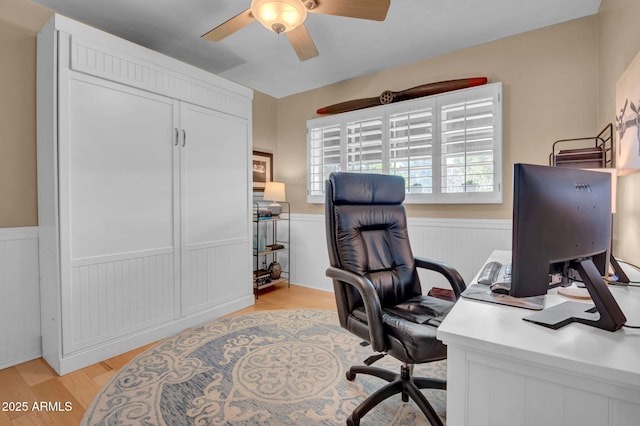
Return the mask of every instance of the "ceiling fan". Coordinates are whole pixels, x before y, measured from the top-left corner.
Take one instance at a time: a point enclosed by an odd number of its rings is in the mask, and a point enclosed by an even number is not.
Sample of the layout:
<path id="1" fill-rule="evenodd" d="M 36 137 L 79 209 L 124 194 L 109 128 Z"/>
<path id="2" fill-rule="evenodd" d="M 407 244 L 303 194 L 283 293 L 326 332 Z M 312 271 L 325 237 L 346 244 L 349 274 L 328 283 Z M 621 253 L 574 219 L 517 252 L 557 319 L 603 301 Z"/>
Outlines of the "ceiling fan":
<path id="1" fill-rule="evenodd" d="M 204 34 L 201 38 L 212 41 L 219 41 L 256 20 L 268 29 L 278 33 L 285 33 L 301 62 L 319 55 L 317 49 L 304 24 L 308 12 L 322 14 L 381 21 L 385 20 L 391 0 L 252 0 L 250 8 L 242 12 Z"/>

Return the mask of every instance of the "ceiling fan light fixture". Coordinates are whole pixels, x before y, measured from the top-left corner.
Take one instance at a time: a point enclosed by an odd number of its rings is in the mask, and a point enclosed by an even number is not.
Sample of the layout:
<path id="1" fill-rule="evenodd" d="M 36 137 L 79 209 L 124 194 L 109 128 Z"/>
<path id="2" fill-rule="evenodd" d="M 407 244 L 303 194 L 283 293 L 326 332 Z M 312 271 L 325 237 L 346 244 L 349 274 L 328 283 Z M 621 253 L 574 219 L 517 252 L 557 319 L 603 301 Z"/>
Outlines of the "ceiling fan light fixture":
<path id="1" fill-rule="evenodd" d="M 278 33 L 291 31 L 296 28 L 304 22 L 307 14 L 307 10 L 304 5 L 300 0 L 253 0 L 251 4 L 251 11 L 255 18 L 265 27 Z"/>

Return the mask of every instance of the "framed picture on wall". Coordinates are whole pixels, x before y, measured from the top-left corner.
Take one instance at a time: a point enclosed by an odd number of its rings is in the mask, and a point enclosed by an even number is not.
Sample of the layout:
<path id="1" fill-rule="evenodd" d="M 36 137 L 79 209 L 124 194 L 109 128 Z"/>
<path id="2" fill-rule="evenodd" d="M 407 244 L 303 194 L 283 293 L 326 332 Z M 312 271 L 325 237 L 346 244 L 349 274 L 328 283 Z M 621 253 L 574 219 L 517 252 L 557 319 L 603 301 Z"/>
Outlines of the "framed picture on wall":
<path id="1" fill-rule="evenodd" d="M 640 171 L 640 52 L 633 60 L 618 80 L 616 84 L 616 129 L 617 133 L 616 158 L 616 167 L 619 175 L 624 175 L 634 173 Z"/>
<path id="2" fill-rule="evenodd" d="M 273 154 L 254 150 L 253 155 L 252 167 L 253 173 L 253 192 L 263 192 L 267 182 L 271 182 L 273 178 Z"/>

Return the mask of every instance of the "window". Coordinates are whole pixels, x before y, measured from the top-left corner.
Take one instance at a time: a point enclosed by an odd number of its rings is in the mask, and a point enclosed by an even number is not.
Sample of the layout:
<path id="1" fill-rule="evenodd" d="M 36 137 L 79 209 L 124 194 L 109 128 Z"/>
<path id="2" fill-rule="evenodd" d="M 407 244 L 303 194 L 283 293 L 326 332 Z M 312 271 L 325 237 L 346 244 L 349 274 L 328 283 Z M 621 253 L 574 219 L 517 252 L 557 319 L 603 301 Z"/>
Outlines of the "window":
<path id="1" fill-rule="evenodd" d="M 502 203 L 501 183 L 502 173 L 501 163 L 502 141 L 501 116 L 501 83 L 487 85 L 311 120 L 307 121 L 308 145 L 308 178 L 307 183 L 308 203 L 324 203 L 324 182 L 332 171 L 343 171 L 400 175 L 406 180 L 406 203 Z"/>

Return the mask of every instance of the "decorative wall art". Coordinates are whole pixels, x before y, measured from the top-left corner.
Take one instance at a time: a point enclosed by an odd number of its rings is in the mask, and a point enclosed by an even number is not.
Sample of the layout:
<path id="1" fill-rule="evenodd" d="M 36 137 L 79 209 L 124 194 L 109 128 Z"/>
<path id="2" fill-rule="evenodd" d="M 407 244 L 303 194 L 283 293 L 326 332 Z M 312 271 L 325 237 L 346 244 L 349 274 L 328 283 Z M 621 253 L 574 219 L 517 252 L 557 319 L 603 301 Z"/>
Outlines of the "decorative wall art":
<path id="1" fill-rule="evenodd" d="M 640 53 L 639 53 L 618 80 L 616 84 L 616 129 L 617 133 L 616 158 L 616 166 L 619 175 L 625 175 L 633 173 L 640 172 Z"/>
<path id="2" fill-rule="evenodd" d="M 381 93 L 378 97 L 366 98 L 343 102 L 317 109 L 316 113 L 321 115 L 326 114 L 336 114 L 361 109 L 373 107 L 406 100 L 472 87 L 487 84 L 487 77 L 473 77 L 469 78 L 443 81 L 425 84 L 397 92 L 387 90 Z"/>
<path id="3" fill-rule="evenodd" d="M 253 173 L 253 192 L 263 192 L 267 182 L 271 182 L 273 178 L 273 154 L 254 150 L 253 153 L 252 167 Z"/>

